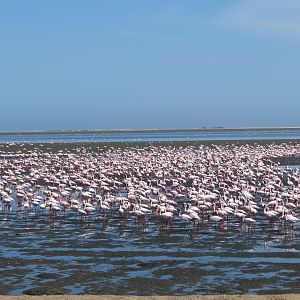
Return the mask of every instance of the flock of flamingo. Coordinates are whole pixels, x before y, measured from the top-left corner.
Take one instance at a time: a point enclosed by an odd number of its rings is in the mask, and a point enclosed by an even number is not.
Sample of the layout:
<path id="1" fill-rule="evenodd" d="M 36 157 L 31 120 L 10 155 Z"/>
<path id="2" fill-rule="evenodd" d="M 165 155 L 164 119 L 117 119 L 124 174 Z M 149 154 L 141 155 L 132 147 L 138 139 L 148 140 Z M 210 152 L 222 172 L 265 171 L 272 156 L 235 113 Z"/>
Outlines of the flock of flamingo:
<path id="1" fill-rule="evenodd" d="M 258 217 L 277 221 L 283 224 L 293 224 L 299 221 L 300 205 L 300 170 L 279 166 L 278 159 L 300 156 L 300 144 L 283 143 L 266 145 L 224 145 L 173 147 L 169 146 L 147 147 L 110 148 L 105 151 L 89 151 L 83 147 L 78 148 L 73 151 L 61 150 L 56 153 L 49 151 L 34 150 L 25 152 L 0 152 L 0 218 L 13 213 L 32 214 L 38 217 L 47 213 L 49 217 L 62 218 L 72 214 L 82 220 L 95 218 L 101 214 L 108 217 L 111 213 L 119 214 L 120 218 L 134 218 L 142 220 L 154 215 L 160 221 L 171 226 L 175 220 L 200 226 L 204 223 L 229 222 L 241 222 L 254 227 Z"/>

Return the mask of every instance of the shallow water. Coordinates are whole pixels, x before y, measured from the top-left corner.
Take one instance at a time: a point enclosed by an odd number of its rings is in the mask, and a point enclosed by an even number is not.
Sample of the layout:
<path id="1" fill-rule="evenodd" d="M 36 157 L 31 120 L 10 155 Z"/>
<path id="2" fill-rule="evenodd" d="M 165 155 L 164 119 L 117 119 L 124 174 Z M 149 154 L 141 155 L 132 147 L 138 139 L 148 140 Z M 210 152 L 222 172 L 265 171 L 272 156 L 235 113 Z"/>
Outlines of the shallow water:
<path id="1" fill-rule="evenodd" d="M 212 131 L 192 131 L 184 132 L 180 131 L 162 132 L 117 132 L 77 133 L 50 133 L 28 134 L 24 133 L 4 134 L 0 134 L 0 143 L 15 143 L 19 144 L 24 143 L 43 143 L 47 142 L 60 143 L 91 142 L 149 142 L 172 141 L 189 141 L 220 140 L 254 140 L 291 139 L 300 139 L 300 129 L 287 129 L 269 130 L 238 130 L 232 131 L 228 130 Z"/>
<path id="2" fill-rule="evenodd" d="M 45 293 L 94 294 L 157 295 L 171 294 L 176 295 L 198 294 L 243 293 L 300 293 L 300 228 L 297 224 L 292 228 L 258 218 L 258 223 L 252 228 L 233 221 L 213 225 L 206 220 L 197 228 L 177 220 L 169 227 L 159 222 L 155 216 L 148 217 L 143 221 L 138 221 L 132 216 L 120 220 L 117 211 L 106 217 L 98 213 L 89 220 L 80 220 L 72 211 L 58 217 L 52 217 L 42 211 L 35 213 L 0 213 L 0 238 L 1 242 L 0 253 L 0 293 L 14 295 L 25 293 L 41 294 Z"/>
<path id="3" fill-rule="evenodd" d="M 284 226 L 283 222 L 271 222 L 263 216 L 262 207 L 256 218 L 257 223 L 252 226 L 241 224 L 236 220 L 215 224 L 208 222 L 206 217 L 197 228 L 176 218 L 171 227 L 159 222 L 157 216 L 151 214 L 144 220 L 137 220 L 132 214 L 125 218 L 120 218 L 117 206 L 108 217 L 98 212 L 89 219 L 82 220 L 72 211 L 63 212 L 58 216 L 51 216 L 43 210 L 33 212 L 17 211 L 16 200 L 12 211 L 6 212 L 0 208 L 0 294 L 19 295 L 24 293 L 31 294 L 84 294 L 159 295 L 218 294 L 233 294 L 250 293 L 255 294 L 300 293 L 300 226 L 299 222 L 292 226 Z"/>

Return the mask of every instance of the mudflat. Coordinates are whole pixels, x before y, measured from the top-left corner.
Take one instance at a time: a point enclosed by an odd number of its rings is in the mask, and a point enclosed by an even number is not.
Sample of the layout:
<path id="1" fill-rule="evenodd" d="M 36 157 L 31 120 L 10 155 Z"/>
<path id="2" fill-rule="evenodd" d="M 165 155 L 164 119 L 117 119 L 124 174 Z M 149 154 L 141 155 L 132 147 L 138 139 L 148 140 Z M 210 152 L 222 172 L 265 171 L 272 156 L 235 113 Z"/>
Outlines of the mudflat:
<path id="1" fill-rule="evenodd" d="M 99 296 L 93 295 L 76 295 L 44 296 L 0 296 L 0 300 L 33 300 L 37 299 L 50 300 L 109 300 L 180 300 L 184 299 L 191 300 L 250 300 L 300 300 L 300 294 L 283 294 L 281 295 L 211 295 L 177 296 L 125 296 L 103 295 Z"/>

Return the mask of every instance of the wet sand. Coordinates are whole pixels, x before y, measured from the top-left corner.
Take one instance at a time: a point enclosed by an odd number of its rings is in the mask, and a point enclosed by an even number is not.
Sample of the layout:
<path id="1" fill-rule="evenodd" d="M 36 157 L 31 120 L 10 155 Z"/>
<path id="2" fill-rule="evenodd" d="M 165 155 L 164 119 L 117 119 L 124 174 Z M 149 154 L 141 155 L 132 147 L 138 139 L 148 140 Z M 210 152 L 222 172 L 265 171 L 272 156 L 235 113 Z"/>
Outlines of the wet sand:
<path id="1" fill-rule="evenodd" d="M 252 145 L 289 144 L 294 145 L 300 143 L 300 139 L 257 139 L 259 140 L 252 139 L 247 140 L 210 140 L 192 141 L 194 140 L 186 141 L 167 141 L 145 142 L 136 141 L 132 142 L 78 142 L 56 143 L 58 142 L 28 143 L 24 144 L 24 143 L 17 144 L 13 143 L 8 144 L 6 143 L 0 143 L 0 151 L 7 152 L 15 152 L 19 151 L 26 152 L 36 149 L 43 151 L 50 151 L 55 152 L 61 150 L 66 150 L 70 151 L 79 148 L 85 148 L 89 151 L 104 151 L 110 148 L 118 148 L 122 149 L 126 148 L 137 147 L 143 148 L 150 147 L 168 147 L 168 146 L 177 148 L 181 147 L 192 146 L 196 147 L 202 145 L 206 146 L 219 145 Z"/>
<path id="2" fill-rule="evenodd" d="M 106 300 L 180 300 L 184 299 L 193 300 L 251 300 L 300 300 L 300 294 L 283 294 L 281 295 L 219 295 L 209 296 L 211 295 L 203 296 L 114 296 L 108 295 L 96 296 L 92 295 L 72 296 L 67 295 L 57 296 L 0 296 L 0 300 L 12 300 L 16 299 L 21 300 L 41 299 L 48 300 Z"/>

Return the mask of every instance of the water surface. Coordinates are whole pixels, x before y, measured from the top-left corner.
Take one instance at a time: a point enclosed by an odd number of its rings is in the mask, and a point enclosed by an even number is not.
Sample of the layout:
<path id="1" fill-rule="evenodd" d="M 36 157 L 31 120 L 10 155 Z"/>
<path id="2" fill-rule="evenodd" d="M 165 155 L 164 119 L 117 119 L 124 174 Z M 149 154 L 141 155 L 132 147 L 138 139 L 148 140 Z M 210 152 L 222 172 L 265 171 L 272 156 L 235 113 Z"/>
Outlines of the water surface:
<path id="1" fill-rule="evenodd" d="M 293 139 L 300 139 L 300 129 L 280 129 L 276 130 L 272 129 L 258 130 L 243 130 L 197 131 L 188 131 L 148 132 L 139 131 L 135 132 L 117 131 L 113 132 L 73 133 L 45 133 L 28 134 L 24 133 L 0 134 L 0 143 L 43 143 L 48 142 L 59 143 L 92 142 L 148 142 L 171 141 L 180 141 L 233 140 L 252 140 Z"/>
<path id="2" fill-rule="evenodd" d="M 0 216 L 0 238 L 1 242 L 0 253 L 0 294 L 18 295 L 24 293 L 116 294 L 135 295 L 171 295 L 237 293 L 300 293 L 300 228 L 297 224 L 292 228 L 276 223 L 271 223 L 264 218 L 257 217 L 258 223 L 252 227 L 233 221 L 213 225 L 206 220 L 196 228 L 177 219 L 171 227 L 161 223 L 156 217 L 150 216 L 143 221 L 137 221 L 133 215 L 123 220 L 116 211 L 107 216 L 97 213 L 89 220 L 81 220 L 71 211 L 60 217 L 49 216 L 45 211 L 34 213 L 14 212 L 8 213 L 2 212 Z"/>

